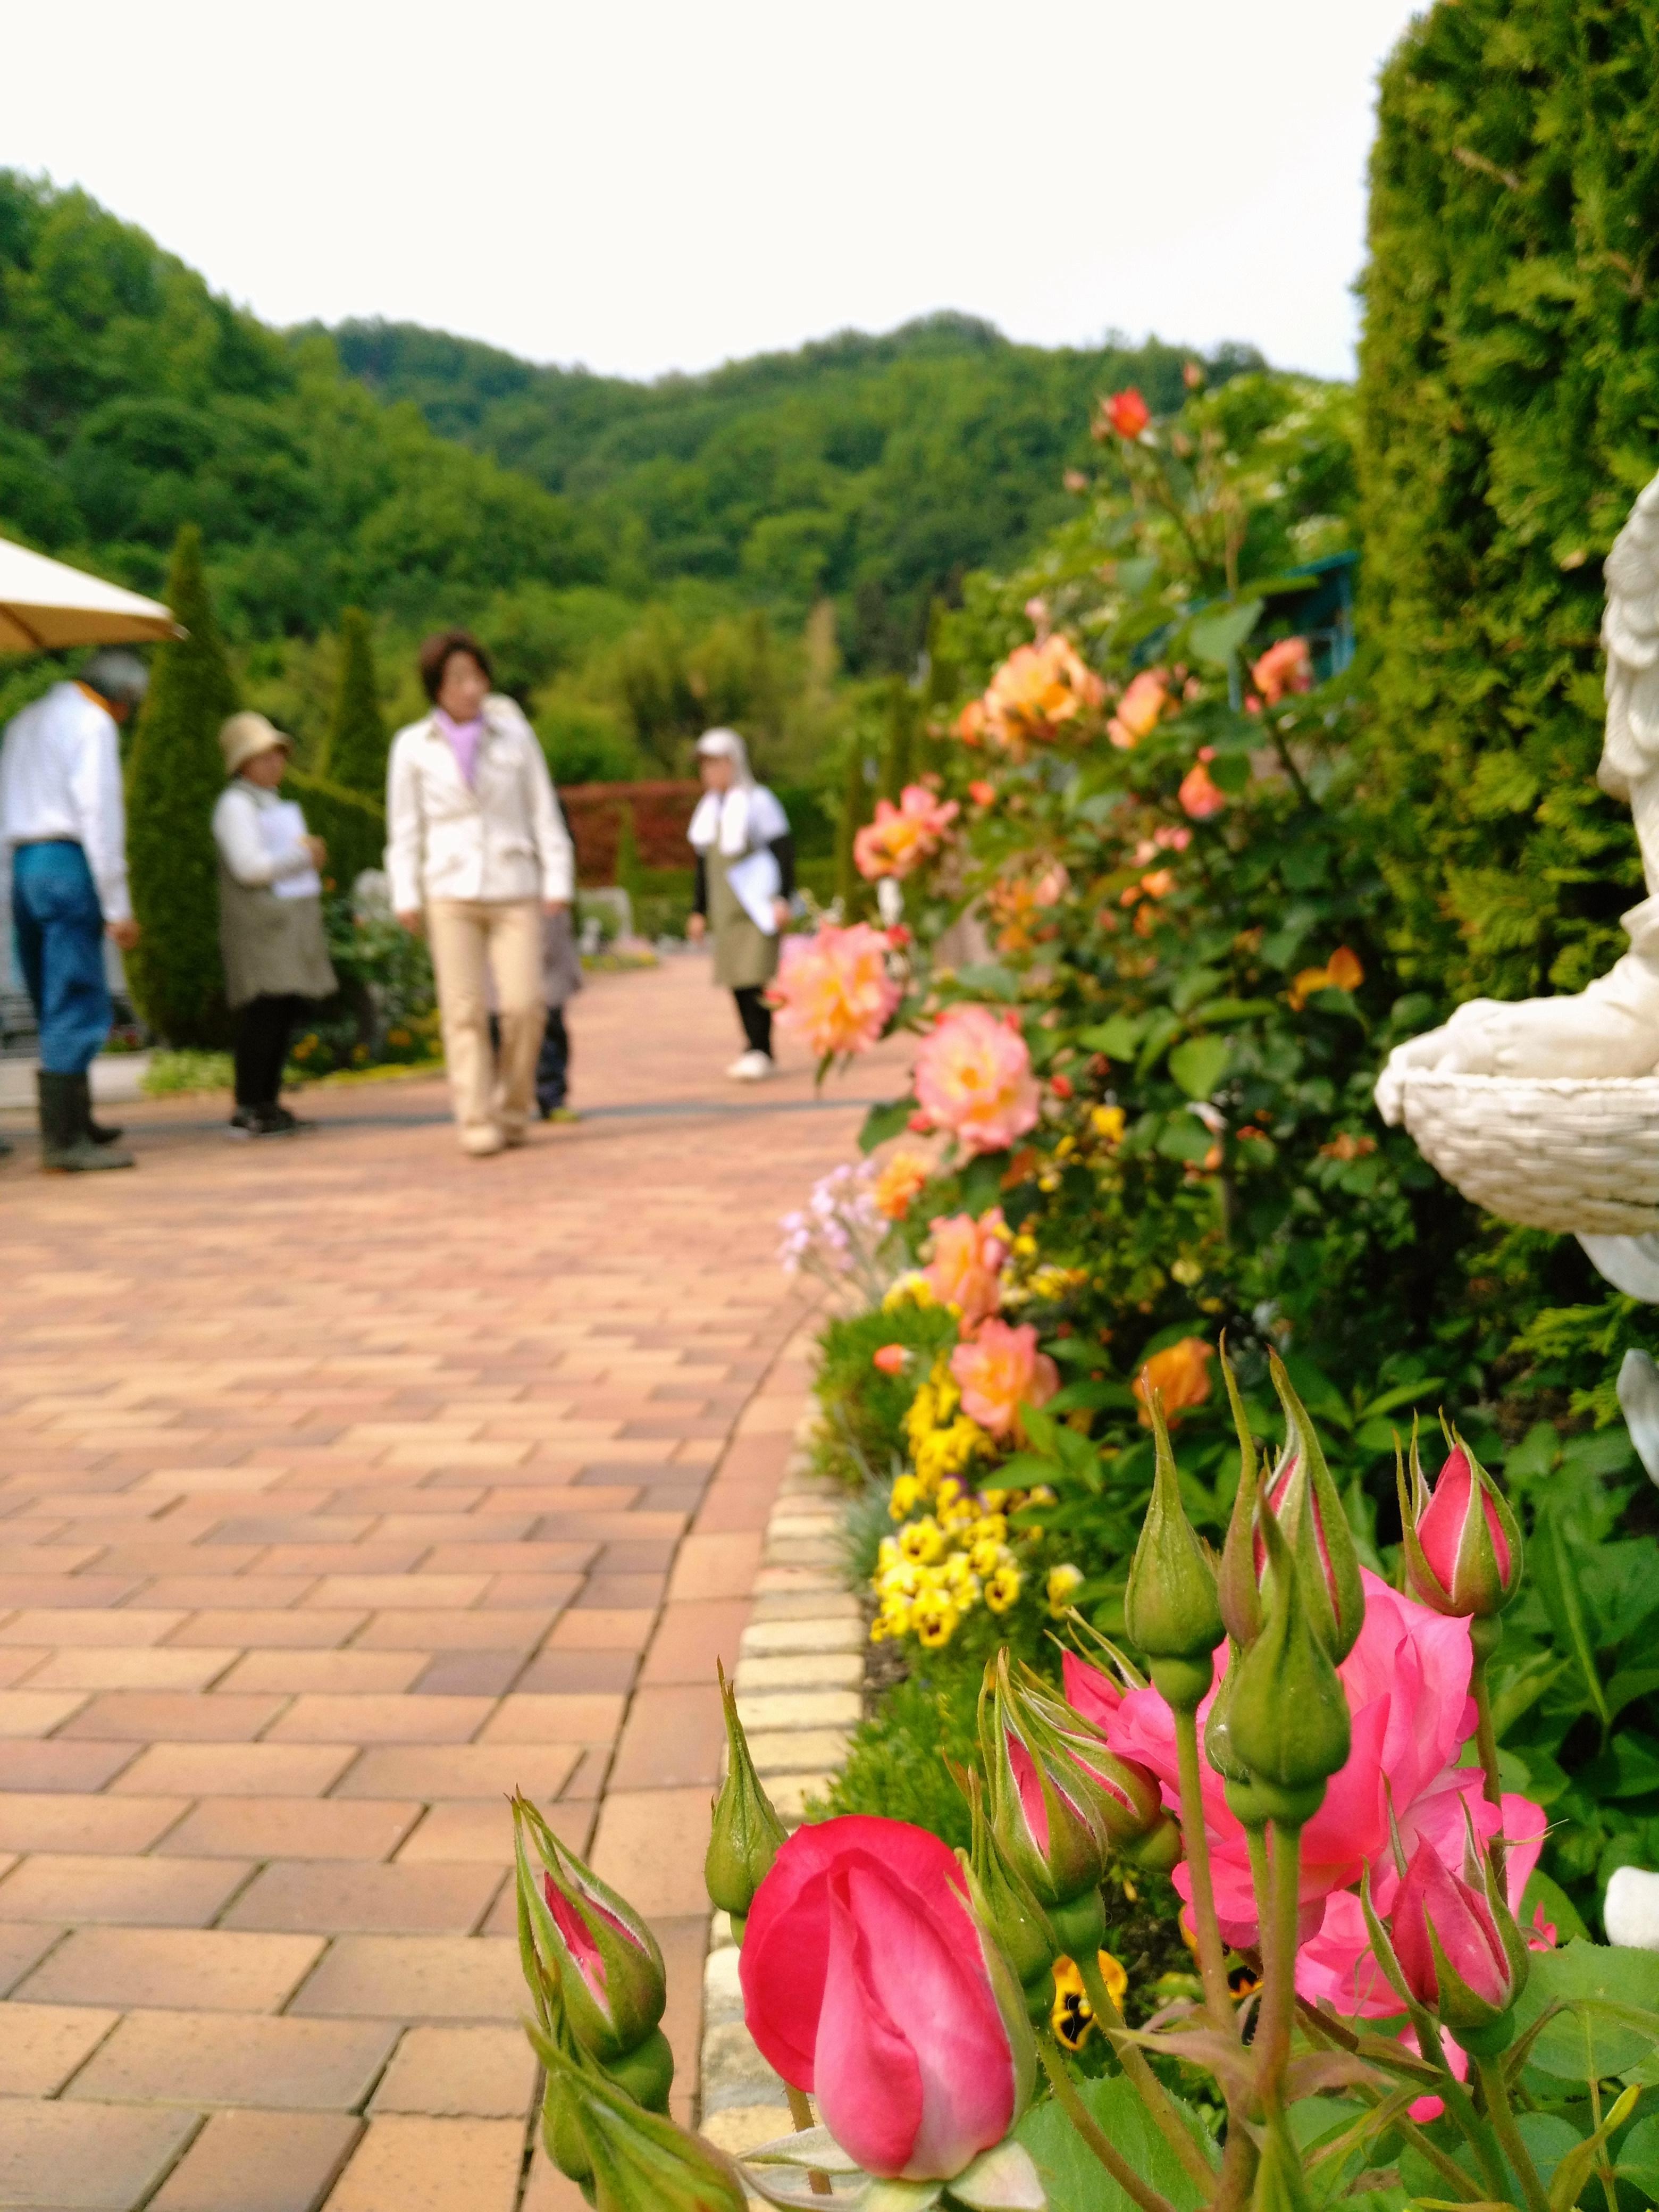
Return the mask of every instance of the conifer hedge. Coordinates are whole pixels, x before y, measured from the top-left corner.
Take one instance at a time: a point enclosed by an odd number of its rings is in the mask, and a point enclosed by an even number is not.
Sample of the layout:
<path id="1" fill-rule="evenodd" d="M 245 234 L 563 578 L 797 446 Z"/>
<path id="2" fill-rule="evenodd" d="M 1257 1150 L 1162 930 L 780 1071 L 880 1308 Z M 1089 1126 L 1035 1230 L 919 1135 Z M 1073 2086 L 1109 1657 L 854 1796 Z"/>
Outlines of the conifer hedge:
<path id="1" fill-rule="evenodd" d="M 1395 946 L 1404 972 L 1443 1000 L 1577 988 L 1623 947 L 1615 917 L 1643 893 L 1628 811 L 1595 789 L 1601 710 L 1598 635 L 1604 555 L 1638 491 L 1659 468 L 1659 3 L 1642 0 L 1441 0 L 1402 42 L 1383 75 L 1374 162 L 1359 393 L 1364 530 L 1360 633 L 1371 656 L 1380 857 L 1395 901 Z"/>
<path id="2" fill-rule="evenodd" d="M 325 781 L 346 791 L 361 793 L 385 805 L 390 739 L 380 704 L 370 617 L 359 609 L 347 608 L 340 621 L 340 663 L 337 685 L 320 769 Z"/>
<path id="3" fill-rule="evenodd" d="M 128 854 L 134 912 L 143 932 L 138 947 L 125 957 L 129 985 L 140 1015 L 167 1044 L 182 1048 L 222 1044 L 228 1027 L 218 933 L 217 861 L 210 828 L 213 807 L 225 781 L 217 732 L 239 703 L 204 575 L 200 532 L 187 525 L 178 534 L 165 597 L 186 635 L 164 643 L 155 656 L 150 688 L 138 718 L 127 769 Z"/>
<path id="4" fill-rule="evenodd" d="M 325 778 L 290 768 L 284 778 L 283 795 L 299 802 L 304 811 L 307 830 L 324 840 L 329 852 L 324 879 L 341 890 L 349 891 L 361 872 L 385 867 L 386 811 L 379 799 Z"/>

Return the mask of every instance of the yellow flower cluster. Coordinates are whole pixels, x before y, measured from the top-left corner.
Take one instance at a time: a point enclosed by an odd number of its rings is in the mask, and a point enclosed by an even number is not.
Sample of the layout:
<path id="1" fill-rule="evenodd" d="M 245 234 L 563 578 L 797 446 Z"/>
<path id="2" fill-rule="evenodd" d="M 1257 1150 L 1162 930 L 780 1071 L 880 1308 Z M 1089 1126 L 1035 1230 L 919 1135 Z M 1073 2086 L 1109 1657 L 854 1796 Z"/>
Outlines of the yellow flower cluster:
<path id="1" fill-rule="evenodd" d="M 1005 1613 L 1020 1595 L 1024 1575 L 1008 1540 L 1008 1516 L 1032 1494 L 1023 1491 L 970 1492 L 961 1480 L 970 1462 L 994 1452 L 993 1438 L 960 1410 L 960 1394 L 942 1354 L 917 1392 L 904 1421 L 913 1468 L 894 1482 L 888 1508 L 899 1532 L 882 1540 L 874 1585 L 880 1606 L 871 1635 L 877 1642 L 910 1632 L 930 1649 L 947 1644 L 964 1616 L 981 1602 L 994 1613 Z"/>

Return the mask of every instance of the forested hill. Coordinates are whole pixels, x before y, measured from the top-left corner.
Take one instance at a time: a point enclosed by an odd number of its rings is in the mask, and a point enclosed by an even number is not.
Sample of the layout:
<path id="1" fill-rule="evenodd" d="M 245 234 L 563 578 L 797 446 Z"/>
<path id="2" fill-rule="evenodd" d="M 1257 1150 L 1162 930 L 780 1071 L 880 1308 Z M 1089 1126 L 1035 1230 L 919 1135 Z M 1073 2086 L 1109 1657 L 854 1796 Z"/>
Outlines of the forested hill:
<path id="1" fill-rule="evenodd" d="M 781 613 L 796 616 L 826 592 L 842 603 L 844 634 L 855 666 L 896 663 L 914 647 L 928 599 L 974 567 L 1003 562 L 1053 525 L 1064 511 L 1063 471 L 1088 457 L 1088 420 L 1096 395 L 1135 381 L 1159 410 L 1179 404 L 1185 351 L 1166 345 L 1049 350 L 1011 343 L 987 323 L 942 313 L 877 337 L 850 331 L 797 349 L 646 384 L 528 363 L 488 346 L 409 325 L 349 323 L 331 333 L 343 366 L 383 398 L 413 400 L 430 424 L 567 497 L 602 530 L 626 586 L 646 591 L 686 575 L 726 581 Z M 1253 352 L 1230 348 L 1210 364 L 1212 376 L 1261 363 Z"/>

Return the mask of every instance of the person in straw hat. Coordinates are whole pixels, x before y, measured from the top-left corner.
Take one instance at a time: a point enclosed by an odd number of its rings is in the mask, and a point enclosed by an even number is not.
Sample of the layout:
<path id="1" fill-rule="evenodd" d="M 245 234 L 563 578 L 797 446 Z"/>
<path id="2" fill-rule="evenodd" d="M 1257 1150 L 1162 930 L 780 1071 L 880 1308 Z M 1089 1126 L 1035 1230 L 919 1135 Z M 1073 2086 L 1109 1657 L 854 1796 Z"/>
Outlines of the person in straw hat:
<path id="1" fill-rule="evenodd" d="M 100 1127 L 92 1118 L 88 1070 L 112 1025 L 112 1006 L 105 963 L 105 939 L 126 951 L 139 941 L 129 892 L 118 728 L 144 696 L 149 674 L 131 653 L 106 648 L 92 655 L 76 680 L 58 683 L 11 721 L 0 752 L 0 844 L 10 849 L 11 915 L 22 971 L 40 1031 L 39 1104 L 43 1167 L 67 1173 L 132 1167 L 134 1157 L 118 1145 L 120 1131 Z"/>
<path id="2" fill-rule="evenodd" d="M 219 862 L 221 945 L 228 1005 L 239 1016 L 235 1042 L 235 1103 L 229 1127 L 243 1139 L 291 1133 L 307 1126 L 279 1103 L 280 1085 L 290 1040 L 307 1002 L 331 997 L 339 988 L 325 947 L 319 872 L 327 855 L 322 840 L 307 834 L 301 807 L 278 796 L 293 742 L 256 711 L 231 715 L 219 734 L 228 783 L 215 805 L 211 825 Z"/>

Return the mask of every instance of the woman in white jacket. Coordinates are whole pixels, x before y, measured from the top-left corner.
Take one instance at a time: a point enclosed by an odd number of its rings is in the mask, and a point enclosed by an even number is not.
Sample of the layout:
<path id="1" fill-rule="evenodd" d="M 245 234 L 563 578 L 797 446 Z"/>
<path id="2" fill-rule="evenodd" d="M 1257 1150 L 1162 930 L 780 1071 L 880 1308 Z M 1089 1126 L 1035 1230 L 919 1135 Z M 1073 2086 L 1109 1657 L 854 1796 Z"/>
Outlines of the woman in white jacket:
<path id="1" fill-rule="evenodd" d="M 542 917 L 569 907 L 574 888 L 573 853 L 540 745 L 516 703 L 490 692 L 492 670 L 485 648 L 465 631 L 451 630 L 426 640 L 417 658 L 433 713 L 397 733 L 389 763 L 387 864 L 393 908 L 405 929 L 427 929 L 433 960 L 455 1118 L 463 1150 L 479 1158 L 524 1142 L 533 1107 L 534 1073 L 545 1015 L 541 970 Z M 500 1019 L 500 1055 L 491 1054 L 487 975 L 493 975 Z"/>

